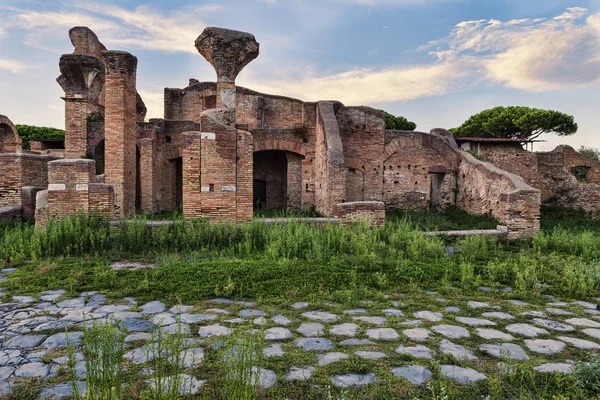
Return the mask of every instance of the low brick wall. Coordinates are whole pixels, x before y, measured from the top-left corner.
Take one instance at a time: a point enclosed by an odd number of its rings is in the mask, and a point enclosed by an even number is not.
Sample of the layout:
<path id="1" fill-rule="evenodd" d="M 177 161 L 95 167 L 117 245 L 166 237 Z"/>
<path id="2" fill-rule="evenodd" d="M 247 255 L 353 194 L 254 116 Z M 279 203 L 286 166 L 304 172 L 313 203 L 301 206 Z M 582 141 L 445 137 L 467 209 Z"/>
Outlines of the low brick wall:
<path id="1" fill-rule="evenodd" d="M 375 201 L 363 201 L 361 202 L 355 202 L 339 203 L 334 205 L 334 209 L 333 216 L 343 224 L 350 224 L 365 221 L 370 225 L 382 227 L 385 222 L 385 206 L 383 202 Z"/>

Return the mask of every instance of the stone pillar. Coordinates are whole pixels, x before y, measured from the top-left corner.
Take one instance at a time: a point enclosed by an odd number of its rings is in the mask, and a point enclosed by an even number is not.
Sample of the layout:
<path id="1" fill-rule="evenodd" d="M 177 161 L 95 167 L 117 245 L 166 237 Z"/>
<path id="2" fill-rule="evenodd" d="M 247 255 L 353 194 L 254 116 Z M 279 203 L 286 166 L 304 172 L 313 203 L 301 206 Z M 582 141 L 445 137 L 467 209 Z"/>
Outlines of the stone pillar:
<path id="1" fill-rule="evenodd" d="M 195 45 L 197 49 L 214 68 L 217 74 L 217 108 L 229 110 L 233 110 L 235 116 L 236 100 L 236 91 L 235 80 L 240 71 L 249 63 L 257 57 L 259 53 L 259 45 L 252 34 L 227 29 L 212 27 L 208 27 L 203 32 L 196 40 Z"/>
<path id="2" fill-rule="evenodd" d="M 106 65 L 105 93 L 105 183 L 114 185 L 115 199 L 115 217 L 124 217 L 133 215 L 135 211 L 136 181 L 136 127 L 137 123 L 136 102 L 136 80 L 137 58 L 129 53 L 120 51 L 103 51 Z"/>

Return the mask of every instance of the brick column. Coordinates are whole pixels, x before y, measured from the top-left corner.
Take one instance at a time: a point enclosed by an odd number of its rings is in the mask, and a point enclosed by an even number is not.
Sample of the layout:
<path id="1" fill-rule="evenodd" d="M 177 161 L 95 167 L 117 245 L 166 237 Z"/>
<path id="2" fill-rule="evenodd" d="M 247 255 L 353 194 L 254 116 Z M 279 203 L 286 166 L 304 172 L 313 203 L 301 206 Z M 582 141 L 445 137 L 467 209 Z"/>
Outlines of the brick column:
<path id="1" fill-rule="evenodd" d="M 236 195 L 237 217 L 237 222 L 252 220 L 253 216 L 253 136 L 249 132 L 238 130 L 237 139 L 237 191 Z"/>
<path id="2" fill-rule="evenodd" d="M 65 149 L 64 154 L 65 158 L 85 158 L 87 145 L 87 113 L 90 103 L 87 99 L 72 97 L 64 97 L 65 105 Z"/>
<path id="3" fill-rule="evenodd" d="M 155 139 L 148 138 L 140 140 L 140 160 L 141 200 L 141 211 L 147 213 L 152 213 L 157 211 L 157 210 L 154 204 L 154 173 L 155 151 Z"/>
<path id="4" fill-rule="evenodd" d="M 287 166 L 287 197 L 286 208 L 289 210 L 299 211 L 301 209 L 302 189 L 302 157 L 299 155 L 294 153 L 286 152 Z"/>
<path id="5" fill-rule="evenodd" d="M 127 52 L 115 51 L 104 51 L 106 66 L 105 91 L 105 182 L 114 186 L 116 208 L 115 213 L 117 217 L 130 216 L 135 213 L 136 179 L 136 78 L 137 58 Z"/>
<path id="6" fill-rule="evenodd" d="M 182 134 L 183 138 L 182 160 L 183 176 L 183 213 L 186 218 L 196 218 L 202 216 L 201 179 L 200 175 L 201 161 L 201 140 L 200 132 L 185 132 Z"/>

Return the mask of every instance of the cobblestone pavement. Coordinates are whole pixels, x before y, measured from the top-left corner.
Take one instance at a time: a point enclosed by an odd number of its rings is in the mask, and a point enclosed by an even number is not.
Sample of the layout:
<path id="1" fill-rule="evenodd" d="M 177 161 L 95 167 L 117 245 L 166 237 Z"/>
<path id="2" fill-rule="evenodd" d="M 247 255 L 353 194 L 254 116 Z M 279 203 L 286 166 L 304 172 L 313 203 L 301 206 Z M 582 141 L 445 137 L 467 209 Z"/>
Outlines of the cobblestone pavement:
<path id="1" fill-rule="evenodd" d="M 510 287 L 500 292 L 480 287 L 480 296 L 444 298 L 433 291 L 417 295 L 392 295 L 361 302 L 360 307 L 351 309 L 332 302 L 292 302 L 276 307 L 226 299 L 213 299 L 193 305 L 178 305 L 169 308 L 159 300 L 139 305 L 132 297 L 109 303 L 105 295 L 93 292 L 83 293 L 77 298 L 66 298 L 64 290 L 45 291 L 37 296 L 13 296 L 10 302 L 0 303 L 0 396 L 10 392 L 19 378 L 37 377 L 48 383 L 41 396 L 67 397 L 71 394 L 70 382 L 51 383 L 68 361 L 64 354 L 68 341 L 78 347 L 82 341 L 82 323 L 108 320 L 117 321 L 128 331 L 126 360 L 135 366 L 147 362 L 150 333 L 160 325 L 165 332 L 173 332 L 178 327 L 190 337 L 183 359 L 186 367 L 191 369 L 202 365 L 206 351 L 227 336 L 242 328 L 262 337 L 265 343 L 263 353 L 265 359 L 284 360 L 292 354 L 305 351 L 308 356 L 300 358 L 306 364 L 286 366 L 287 371 L 277 373 L 269 368 L 257 367 L 260 386 L 267 388 L 286 380 L 308 380 L 331 364 L 354 358 L 385 363 L 390 373 L 415 385 L 421 385 L 432 377 L 431 360 L 439 360 L 441 375 L 462 384 L 468 384 L 487 379 L 489 372 L 501 368 L 502 361 L 533 362 L 535 371 L 571 373 L 573 365 L 591 351 L 600 349 L 600 313 L 595 304 L 583 301 L 562 302 L 548 296 L 543 304 L 532 304 L 511 298 Z M 360 373 L 347 372 L 326 377 L 332 385 L 340 387 L 367 385 L 381 378 L 376 372 Z M 186 391 L 193 393 L 201 389 L 204 381 L 190 373 L 185 375 Z M 76 367 L 81 389 L 85 388 L 85 364 L 79 352 Z M 13 269 L 1 270 L 0 275 L 11 273 Z"/>

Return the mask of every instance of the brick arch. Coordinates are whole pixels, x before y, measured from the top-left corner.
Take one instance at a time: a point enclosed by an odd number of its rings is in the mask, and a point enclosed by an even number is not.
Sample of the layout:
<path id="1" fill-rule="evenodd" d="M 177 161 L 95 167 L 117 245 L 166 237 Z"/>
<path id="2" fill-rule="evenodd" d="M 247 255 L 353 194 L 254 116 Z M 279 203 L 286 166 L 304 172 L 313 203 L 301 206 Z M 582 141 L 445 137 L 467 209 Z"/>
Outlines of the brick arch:
<path id="1" fill-rule="evenodd" d="M 0 115 L 0 135 L 3 130 L 3 134 L 0 138 L 0 152 L 20 152 L 22 148 L 22 141 L 18 134 L 16 127 L 9 118 L 3 115 Z"/>
<path id="2" fill-rule="evenodd" d="M 453 164 L 458 165 L 459 159 L 459 153 L 454 149 L 445 141 L 439 137 L 431 134 L 419 132 L 411 132 L 403 136 L 395 139 L 385 147 L 380 162 L 385 163 L 393 154 L 405 147 L 409 147 L 412 145 L 418 144 L 418 146 L 432 148 L 442 155 L 445 159 Z"/>
<path id="3" fill-rule="evenodd" d="M 367 164 L 363 161 L 357 158 L 347 157 L 345 157 L 345 163 L 347 168 L 351 168 L 360 171 L 364 173 L 366 169 Z"/>
<path id="4" fill-rule="evenodd" d="M 254 152 L 264 151 L 269 150 L 279 150 L 286 151 L 299 154 L 306 158 L 306 149 L 303 143 L 296 141 L 284 139 L 262 139 L 254 142 Z"/>

